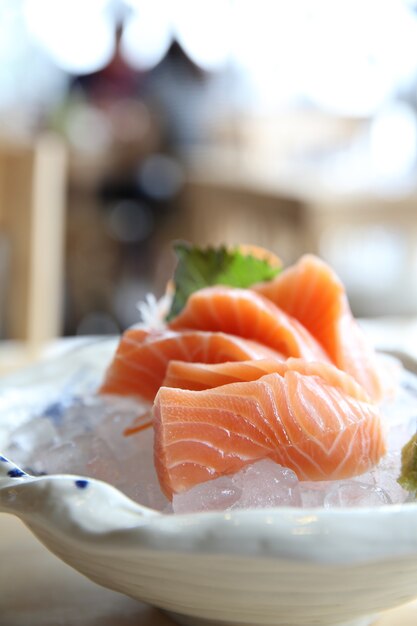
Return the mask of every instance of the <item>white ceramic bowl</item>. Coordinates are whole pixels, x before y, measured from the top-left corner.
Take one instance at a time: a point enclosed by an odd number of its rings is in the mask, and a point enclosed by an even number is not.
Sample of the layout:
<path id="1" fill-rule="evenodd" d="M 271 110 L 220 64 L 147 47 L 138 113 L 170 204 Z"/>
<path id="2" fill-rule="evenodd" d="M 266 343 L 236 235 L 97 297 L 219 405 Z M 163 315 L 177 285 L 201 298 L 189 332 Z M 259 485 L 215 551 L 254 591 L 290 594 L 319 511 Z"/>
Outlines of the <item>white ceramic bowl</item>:
<path id="1" fill-rule="evenodd" d="M 380 611 L 406 602 L 417 595 L 417 504 L 394 505 L 375 508 L 325 510 L 288 508 L 180 515 L 164 515 L 136 504 L 108 484 L 76 476 L 44 476 L 35 478 L 21 473 L 15 465 L 2 457 L 0 461 L 0 510 L 17 515 L 49 549 L 67 563 L 96 582 L 166 610 L 181 624 L 237 624 L 289 626 L 366 625 Z M 52 383 L 56 389 L 77 371 L 101 373 L 112 353 L 114 342 L 91 343 L 55 361 L 4 381 L 0 385 L 0 411 L 6 404 L 9 412 L 15 401 L 17 421 L 28 385 Z M 6 449 L 9 424 L 0 419 L 0 448 Z"/>

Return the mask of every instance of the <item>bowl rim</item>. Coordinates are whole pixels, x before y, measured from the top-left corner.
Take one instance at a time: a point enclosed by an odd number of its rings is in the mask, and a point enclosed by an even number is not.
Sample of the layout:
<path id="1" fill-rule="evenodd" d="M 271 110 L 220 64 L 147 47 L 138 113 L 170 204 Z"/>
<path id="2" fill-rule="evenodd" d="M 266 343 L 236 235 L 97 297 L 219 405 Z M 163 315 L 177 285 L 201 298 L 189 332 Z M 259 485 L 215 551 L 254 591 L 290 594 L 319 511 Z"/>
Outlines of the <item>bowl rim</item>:
<path id="1" fill-rule="evenodd" d="M 325 565 L 347 565 L 407 557 L 417 557 L 417 503 L 411 503 L 373 507 L 354 507 L 337 509 L 285 507 L 176 514 L 163 514 L 136 503 L 109 484 L 93 479 L 73 475 L 53 475 L 34 477 L 25 474 L 5 479 L 5 474 L 17 468 L 12 462 L 2 460 L 0 466 L 3 476 L 0 480 L 0 511 L 13 513 L 35 530 L 40 529 L 58 537 L 64 542 L 70 541 L 100 552 L 143 550 L 157 552 L 165 552 L 232 555 L 271 559 L 280 559 Z"/>

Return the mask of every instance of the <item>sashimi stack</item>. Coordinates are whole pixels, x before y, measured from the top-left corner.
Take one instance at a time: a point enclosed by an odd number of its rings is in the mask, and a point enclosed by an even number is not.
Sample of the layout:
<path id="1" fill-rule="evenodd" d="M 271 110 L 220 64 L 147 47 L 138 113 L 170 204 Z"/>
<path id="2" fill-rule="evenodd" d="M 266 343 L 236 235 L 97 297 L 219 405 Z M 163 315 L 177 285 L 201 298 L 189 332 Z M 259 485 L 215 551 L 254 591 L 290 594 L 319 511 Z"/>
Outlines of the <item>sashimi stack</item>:
<path id="1" fill-rule="evenodd" d="M 278 259 L 269 253 L 251 248 L 232 251 L 197 251 L 193 247 L 182 246 L 179 266 L 169 290 L 173 293 L 172 309 L 157 327 L 140 325 L 124 332 L 100 390 L 102 394 L 131 396 L 150 403 L 149 418 L 139 419 L 126 430 L 126 437 L 150 427 L 154 432 L 154 462 L 161 489 L 180 511 L 193 510 L 194 505 L 186 509 L 190 493 L 202 499 L 201 510 L 227 507 L 227 497 L 216 501 L 215 493 L 230 495 L 231 508 L 242 496 L 242 480 L 272 482 L 267 505 L 300 505 L 302 498 L 299 484 L 303 484 L 303 499 L 318 503 L 324 485 L 370 475 L 387 451 L 385 426 L 380 411 L 380 402 L 395 391 L 386 368 L 369 345 L 352 315 L 343 285 L 331 268 L 315 256 L 304 256 L 293 266 L 283 269 Z M 203 272 L 215 259 L 217 272 Z M 241 262 L 244 271 L 236 278 L 236 262 Z M 235 275 L 224 268 L 225 258 L 234 269 Z M 366 483 L 358 482 L 359 500 Z M 258 506 L 250 498 L 246 506 Z M 331 487 L 323 497 L 331 497 Z M 215 502 L 204 504 L 205 497 Z"/>

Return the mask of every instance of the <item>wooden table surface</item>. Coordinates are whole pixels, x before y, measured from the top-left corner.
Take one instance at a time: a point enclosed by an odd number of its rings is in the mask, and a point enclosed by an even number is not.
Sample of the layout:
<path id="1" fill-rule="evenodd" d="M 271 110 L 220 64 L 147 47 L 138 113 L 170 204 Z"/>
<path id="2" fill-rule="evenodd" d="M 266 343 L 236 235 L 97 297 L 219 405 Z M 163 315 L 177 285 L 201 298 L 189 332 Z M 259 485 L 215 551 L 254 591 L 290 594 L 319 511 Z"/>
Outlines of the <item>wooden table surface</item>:
<path id="1" fill-rule="evenodd" d="M 162 613 L 144 604 L 98 586 L 62 562 L 43 547 L 16 517 L 0 513 L 0 626 L 172 626 L 174 622 Z M 376 621 L 375 626 L 417 626 L 417 602 L 385 613 Z"/>
<path id="2" fill-rule="evenodd" d="M 172 626 L 173 622 L 159 611 L 120 594 L 106 589 L 95 584 L 65 564 L 47 550 L 18 519 L 10 515 L 0 514 L 0 626 Z"/>

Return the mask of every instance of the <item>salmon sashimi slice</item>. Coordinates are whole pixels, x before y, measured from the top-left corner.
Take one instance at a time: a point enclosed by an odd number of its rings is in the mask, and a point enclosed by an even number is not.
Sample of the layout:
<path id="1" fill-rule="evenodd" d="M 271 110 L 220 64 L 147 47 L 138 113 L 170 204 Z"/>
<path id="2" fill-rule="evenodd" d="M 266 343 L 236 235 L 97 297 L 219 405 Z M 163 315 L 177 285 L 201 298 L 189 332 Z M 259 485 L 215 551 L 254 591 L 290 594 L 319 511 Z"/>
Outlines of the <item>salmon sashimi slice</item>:
<path id="1" fill-rule="evenodd" d="M 248 289 L 243 289 L 220 286 L 204 288 L 195 292 L 190 296 L 184 309 L 170 324 L 170 328 L 177 330 L 194 329 L 229 333 L 260 342 L 282 353 L 287 357 L 299 357 L 308 360 L 330 362 L 329 358 L 323 348 L 313 336 L 296 320 L 276 306 L 266 298 Z"/>
<path id="2" fill-rule="evenodd" d="M 185 332 L 167 331 L 156 332 L 138 328 L 133 328 L 126 331 L 121 338 L 115 355 L 109 367 L 99 393 L 106 394 L 129 395 L 152 401 L 163 382 L 170 359 L 214 363 L 226 361 L 258 359 L 275 359 L 282 360 L 282 355 L 264 345 L 239 337 L 225 334 L 190 330 Z"/>
<path id="3" fill-rule="evenodd" d="M 375 465 L 386 451 L 384 434 L 378 408 L 372 403 L 368 402 L 361 387 L 334 367 L 315 363 L 311 370 L 301 368 L 300 363 L 292 363 L 288 369 L 282 364 L 282 373 L 267 374 L 256 381 L 229 384 L 204 391 L 194 391 L 162 387 L 156 396 L 154 410 L 155 450 L 154 460 L 162 490 L 168 496 L 184 491 L 201 482 L 237 472 L 244 466 L 266 457 L 294 471 L 300 480 L 323 480 L 342 479 L 363 473 Z"/>
<path id="4" fill-rule="evenodd" d="M 258 379 L 268 373 L 276 372 L 279 365 L 278 360 L 265 359 L 255 361 L 227 362 L 215 364 L 197 363 L 189 363 L 181 361 L 171 361 L 168 366 L 166 375 L 162 386 L 179 388 L 191 390 L 203 390 L 220 386 L 236 382 L 253 381 Z"/>
<path id="5" fill-rule="evenodd" d="M 324 262 L 313 255 L 305 255 L 293 266 L 288 268 L 273 280 L 252 286 L 251 289 L 264 296 L 291 316 L 297 319 L 316 339 L 326 351 L 336 366 L 353 376 L 367 391 L 374 400 L 380 400 L 384 393 L 382 379 L 381 366 L 374 351 L 367 341 L 362 331 L 353 317 L 343 284 L 332 269 Z"/>
<path id="6" fill-rule="evenodd" d="M 228 362 L 213 364 L 178 361 L 174 360 L 169 363 L 164 381 L 163 386 L 194 390 L 205 390 L 237 382 L 251 382 L 271 373 L 277 373 L 284 376 L 287 371 L 294 370 L 304 375 L 324 377 L 327 382 L 354 397 L 365 402 L 371 402 L 370 398 L 364 389 L 351 376 L 331 365 L 318 362 L 308 362 L 301 359 L 290 358 L 281 362 L 276 359 L 265 359 L 235 362 Z"/>

